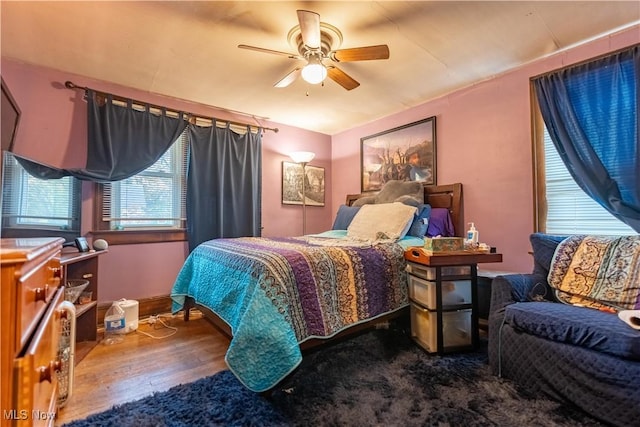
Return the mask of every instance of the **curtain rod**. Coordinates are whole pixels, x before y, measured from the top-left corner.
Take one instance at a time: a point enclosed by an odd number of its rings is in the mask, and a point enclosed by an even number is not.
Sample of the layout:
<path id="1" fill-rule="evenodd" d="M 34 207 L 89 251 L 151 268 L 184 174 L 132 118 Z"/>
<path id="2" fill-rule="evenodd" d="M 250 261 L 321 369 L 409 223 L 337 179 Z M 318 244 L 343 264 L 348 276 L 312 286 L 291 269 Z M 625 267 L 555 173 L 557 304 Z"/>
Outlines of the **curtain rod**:
<path id="1" fill-rule="evenodd" d="M 531 81 L 557 73 L 560 71 L 570 69 L 576 67 L 582 66 L 586 64 L 600 60 L 607 57 L 616 55 L 622 53 L 626 51 L 631 51 L 638 48 L 640 44 L 634 44 L 636 45 L 627 46 L 610 52 L 606 52 L 597 56 L 590 58 L 574 63 L 568 65 L 564 65 L 554 69 L 531 77 L 530 79 Z"/>
<path id="2" fill-rule="evenodd" d="M 184 111 L 180 111 L 162 106 L 151 104 L 149 103 L 131 99 L 132 102 L 143 105 L 148 105 L 153 108 L 164 109 L 178 113 L 183 113 L 196 119 L 199 119 L 215 121 L 220 121 L 228 123 L 232 125 L 241 126 L 247 126 L 255 128 L 259 128 L 277 133 L 280 129 L 267 127 L 259 125 L 222 119 L 213 117 L 207 117 L 189 112 Z M 80 89 L 86 91 L 90 89 L 87 87 L 79 86 L 70 81 L 65 81 L 65 87 L 69 89 Z M 111 94 L 115 100 L 126 102 L 130 99 L 127 98 Z M 107 93 L 95 90 L 95 92 L 102 95 L 107 95 Z M 249 114 L 233 111 L 233 112 L 249 116 Z"/>

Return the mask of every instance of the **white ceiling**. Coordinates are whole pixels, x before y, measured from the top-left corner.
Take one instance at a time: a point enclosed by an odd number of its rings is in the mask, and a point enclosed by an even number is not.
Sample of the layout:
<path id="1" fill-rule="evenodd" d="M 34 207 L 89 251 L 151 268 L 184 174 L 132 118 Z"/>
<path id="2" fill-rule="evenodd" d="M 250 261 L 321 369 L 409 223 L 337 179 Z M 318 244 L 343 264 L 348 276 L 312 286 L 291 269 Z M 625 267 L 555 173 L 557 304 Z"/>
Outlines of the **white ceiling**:
<path id="1" fill-rule="evenodd" d="M 230 110 L 241 111 L 281 123 L 331 135 L 400 111 L 602 34 L 640 21 L 640 2 L 636 1 L 484 1 L 466 2 L 444 1 L 319 1 L 315 2 L 171 1 L 117 1 L 99 2 L 28 1 L 14 2 L 1 1 L 1 56 L 142 90 Z M 388 44 L 391 58 L 384 60 L 340 63 L 338 67 L 362 84 L 349 92 L 328 78 L 322 87 L 297 80 L 287 88 L 273 88 L 274 84 L 301 62 L 287 57 L 240 49 L 236 45 L 245 44 L 281 51 L 296 53 L 296 49 L 288 43 L 287 34 L 297 23 L 296 9 L 303 9 L 319 12 L 322 21 L 337 27 L 343 34 L 342 48 Z"/>

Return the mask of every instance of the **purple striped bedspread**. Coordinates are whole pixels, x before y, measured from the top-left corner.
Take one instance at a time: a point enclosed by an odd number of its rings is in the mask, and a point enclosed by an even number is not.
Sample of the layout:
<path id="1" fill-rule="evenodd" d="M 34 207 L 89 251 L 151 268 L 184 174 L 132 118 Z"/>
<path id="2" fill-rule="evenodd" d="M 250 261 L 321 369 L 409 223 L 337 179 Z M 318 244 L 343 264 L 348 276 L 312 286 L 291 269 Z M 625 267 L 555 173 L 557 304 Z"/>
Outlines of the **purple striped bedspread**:
<path id="1" fill-rule="evenodd" d="M 172 293 L 174 312 L 180 310 L 187 295 L 214 312 L 230 325 L 233 335 L 226 358 L 229 367 L 247 387 L 255 391 L 263 391 L 272 387 L 294 369 L 302 361 L 298 344 L 310 338 L 330 337 L 351 326 L 400 309 L 408 304 L 406 265 L 403 246 L 393 243 L 365 244 L 342 239 L 331 239 L 307 236 L 291 238 L 243 238 L 211 240 L 200 245 L 190 254 L 176 280 Z"/>

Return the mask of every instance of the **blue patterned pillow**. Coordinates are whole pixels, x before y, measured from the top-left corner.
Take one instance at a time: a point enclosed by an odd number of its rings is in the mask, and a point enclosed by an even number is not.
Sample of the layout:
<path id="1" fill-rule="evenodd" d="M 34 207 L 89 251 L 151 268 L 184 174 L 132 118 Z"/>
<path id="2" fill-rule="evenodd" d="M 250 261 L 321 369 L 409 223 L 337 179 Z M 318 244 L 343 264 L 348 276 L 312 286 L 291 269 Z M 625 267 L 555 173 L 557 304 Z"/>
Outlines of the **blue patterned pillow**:
<path id="1" fill-rule="evenodd" d="M 332 227 L 333 230 L 347 230 L 348 227 L 360 208 L 359 206 L 353 206 L 341 205 L 338 210 L 334 223 Z"/>
<path id="2" fill-rule="evenodd" d="M 426 234 L 428 228 L 428 224 L 431 212 L 431 206 L 428 204 L 423 204 L 419 206 L 412 223 L 406 235 L 423 238 Z"/>

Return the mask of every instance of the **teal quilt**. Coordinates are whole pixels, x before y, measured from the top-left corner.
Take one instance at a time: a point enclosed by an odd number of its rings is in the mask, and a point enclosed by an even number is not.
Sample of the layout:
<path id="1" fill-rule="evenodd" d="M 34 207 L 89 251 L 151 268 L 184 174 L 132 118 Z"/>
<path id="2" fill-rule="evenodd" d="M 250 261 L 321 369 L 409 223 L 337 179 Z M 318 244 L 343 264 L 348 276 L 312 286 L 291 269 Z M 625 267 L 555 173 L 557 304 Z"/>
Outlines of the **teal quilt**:
<path id="1" fill-rule="evenodd" d="M 373 244 L 310 236 L 287 238 L 254 238 L 216 239 L 201 244 L 189 255 L 177 277 L 171 293 L 174 313 L 182 309 L 187 296 L 214 312 L 230 326 L 233 336 L 225 358 L 230 369 L 246 387 L 257 392 L 269 390 L 295 369 L 302 360 L 299 344 L 311 338 L 328 338 L 349 327 L 406 307 L 408 303 L 406 267 L 403 247 L 396 243 L 383 243 Z"/>

